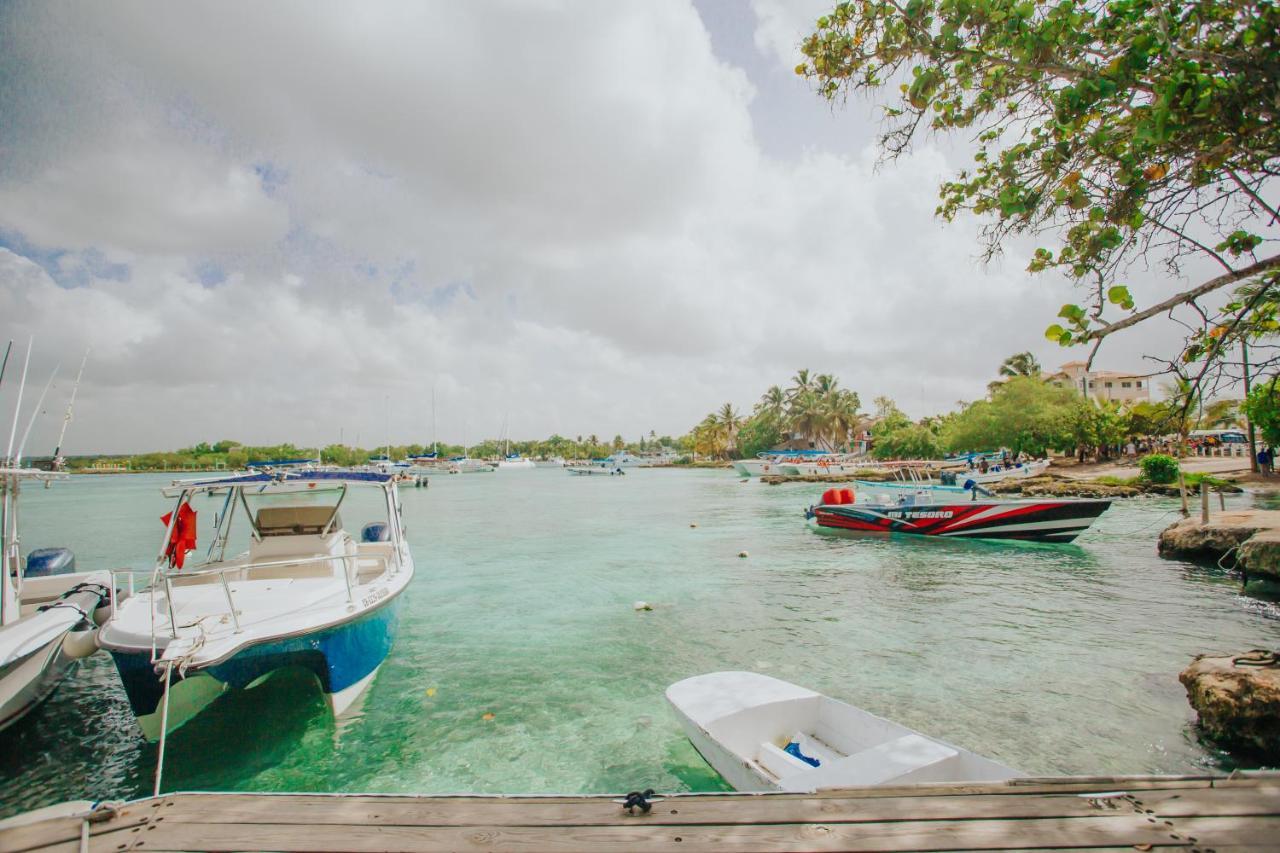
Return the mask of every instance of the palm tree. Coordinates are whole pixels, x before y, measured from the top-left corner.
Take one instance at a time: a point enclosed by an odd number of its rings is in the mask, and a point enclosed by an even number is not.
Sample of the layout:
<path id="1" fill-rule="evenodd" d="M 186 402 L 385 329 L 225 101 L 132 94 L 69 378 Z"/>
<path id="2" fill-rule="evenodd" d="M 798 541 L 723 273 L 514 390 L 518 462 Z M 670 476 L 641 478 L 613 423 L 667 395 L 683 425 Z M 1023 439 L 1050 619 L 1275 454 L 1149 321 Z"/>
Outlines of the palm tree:
<path id="1" fill-rule="evenodd" d="M 787 400 L 786 394 L 779 385 L 772 385 L 765 393 L 756 407 L 757 412 L 769 414 L 775 416 L 780 416 L 784 411 Z"/>
<path id="2" fill-rule="evenodd" d="M 1004 377 L 1016 377 L 1020 376 L 1038 378 L 1042 373 L 1042 368 L 1037 359 L 1030 351 L 1015 354 L 1005 359 L 999 367 L 998 375 Z"/>
<path id="3" fill-rule="evenodd" d="M 810 392 L 813 388 L 813 380 L 808 369 L 800 369 L 792 379 L 792 386 L 787 392 L 787 397 L 788 401 L 794 401 L 800 397 Z"/>
<path id="4" fill-rule="evenodd" d="M 714 416 L 724 438 L 726 449 L 731 450 L 736 447 L 736 437 L 742 422 L 741 418 L 730 403 L 725 403 Z"/>

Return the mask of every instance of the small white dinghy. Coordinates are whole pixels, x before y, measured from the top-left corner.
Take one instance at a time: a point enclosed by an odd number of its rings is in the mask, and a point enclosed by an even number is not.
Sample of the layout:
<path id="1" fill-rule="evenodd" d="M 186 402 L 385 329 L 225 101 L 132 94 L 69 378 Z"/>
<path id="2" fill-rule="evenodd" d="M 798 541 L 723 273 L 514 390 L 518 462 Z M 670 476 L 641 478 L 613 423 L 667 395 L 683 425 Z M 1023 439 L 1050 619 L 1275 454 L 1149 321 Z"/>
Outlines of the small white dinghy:
<path id="1" fill-rule="evenodd" d="M 727 671 L 692 677 L 671 685 L 665 692 L 695 748 L 722 777 L 738 791 L 814 792 L 819 789 L 971 781 L 1004 781 L 1024 774 L 959 747 L 929 737 L 845 703 L 787 682 L 753 672 Z"/>

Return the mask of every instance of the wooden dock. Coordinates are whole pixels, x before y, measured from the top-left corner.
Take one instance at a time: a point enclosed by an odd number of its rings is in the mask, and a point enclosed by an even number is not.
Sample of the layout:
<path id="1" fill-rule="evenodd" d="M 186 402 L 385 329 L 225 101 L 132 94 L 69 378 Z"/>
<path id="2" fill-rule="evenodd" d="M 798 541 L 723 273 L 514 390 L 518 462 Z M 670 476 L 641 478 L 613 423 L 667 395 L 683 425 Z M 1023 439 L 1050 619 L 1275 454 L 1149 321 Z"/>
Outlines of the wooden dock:
<path id="1" fill-rule="evenodd" d="M 709 851 L 852 850 L 885 851 L 1038 849 L 1239 851 L 1280 849 L 1280 774 L 1245 774 L 1234 777 L 1128 777 L 1036 779 L 991 785 L 937 785 L 839 790 L 810 795 L 770 794 L 684 794 L 660 799 L 648 814 L 629 814 L 611 797 L 521 797 L 199 793 L 179 793 L 22 822 L 0 824 L 0 851 L 154 851 L 158 850 L 395 851 L 500 850 L 598 851 L 623 850 Z"/>

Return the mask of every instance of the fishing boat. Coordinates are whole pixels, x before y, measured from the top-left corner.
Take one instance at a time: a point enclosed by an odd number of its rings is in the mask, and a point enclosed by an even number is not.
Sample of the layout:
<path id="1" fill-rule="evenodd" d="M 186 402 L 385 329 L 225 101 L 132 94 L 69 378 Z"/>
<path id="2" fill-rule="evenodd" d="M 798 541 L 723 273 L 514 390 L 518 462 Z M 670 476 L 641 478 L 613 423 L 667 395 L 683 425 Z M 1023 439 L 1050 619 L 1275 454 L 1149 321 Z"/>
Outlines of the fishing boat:
<path id="1" fill-rule="evenodd" d="M 99 624 L 109 615 L 114 596 L 110 571 L 75 572 L 74 556 L 64 547 L 33 550 L 24 564 L 20 557 L 18 526 L 18 498 L 22 482 L 48 482 L 59 475 L 32 469 L 0 466 L 0 528 L 3 532 L 3 550 L 0 554 L 0 732 L 33 711 L 70 675 L 79 660 L 98 650 L 95 639 Z"/>
<path id="2" fill-rule="evenodd" d="M 175 482 L 164 493 L 177 501 L 164 519 L 165 534 L 148 588 L 121 604 L 101 631 L 98 641 L 113 657 L 131 705 L 145 735 L 152 740 L 187 721 L 228 688 L 247 688 L 283 667 L 301 667 L 315 674 L 335 716 L 345 713 L 371 683 L 395 640 L 401 596 L 414 575 L 414 564 L 404 534 L 395 474 L 368 470 L 284 471 Z M 204 556 L 193 564 L 186 555 L 196 549 L 197 517 L 191 499 L 211 490 L 225 495 Z M 376 507 L 356 539 L 345 530 L 338 511 L 351 490 L 365 490 Z M 227 544 L 240 527 L 248 527 L 249 549 L 227 557 Z"/>
<path id="3" fill-rule="evenodd" d="M 850 487 L 825 490 L 819 503 L 806 510 L 805 517 L 812 526 L 823 529 L 862 532 L 901 533 L 958 538 L 998 539 L 1064 543 L 1072 541 L 1111 505 L 1109 500 L 1058 498 L 1034 499 L 1003 499 L 977 487 L 945 486 L 910 483 L 884 483 L 856 481 Z"/>
<path id="4" fill-rule="evenodd" d="M 671 685 L 665 693 L 693 746 L 734 789 L 747 792 L 813 792 L 819 789 L 949 782 L 995 782 L 1022 776 L 1017 770 L 811 690 L 765 675 L 738 670 L 695 676 Z"/>

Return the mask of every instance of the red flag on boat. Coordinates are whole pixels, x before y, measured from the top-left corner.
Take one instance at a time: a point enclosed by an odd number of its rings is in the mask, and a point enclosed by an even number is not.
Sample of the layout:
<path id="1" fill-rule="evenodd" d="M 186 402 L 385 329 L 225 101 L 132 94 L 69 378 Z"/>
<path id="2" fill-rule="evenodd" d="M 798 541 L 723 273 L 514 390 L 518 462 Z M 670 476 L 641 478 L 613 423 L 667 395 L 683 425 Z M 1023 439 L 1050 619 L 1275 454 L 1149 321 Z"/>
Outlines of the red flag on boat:
<path id="1" fill-rule="evenodd" d="M 183 503 L 178 510 L 177 518 L 171 530 L 165 553 L 170 565 L 182 569 L 186 553 L 196 549 L 197 533 L 197 512 L 191 508 L 189 504 Z M 163 524 L 169 526 L 172 513 L 167 513 L 160 518 Z"/>

